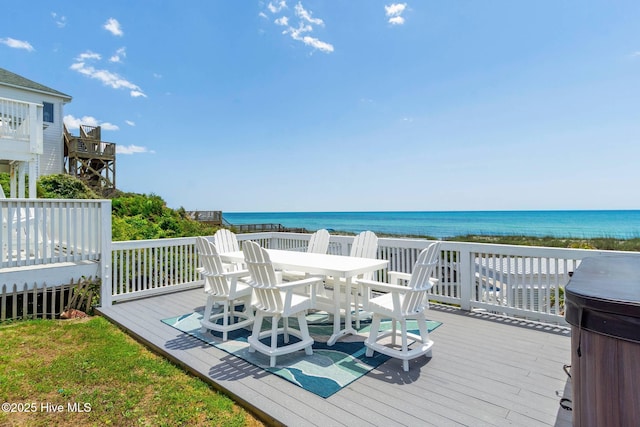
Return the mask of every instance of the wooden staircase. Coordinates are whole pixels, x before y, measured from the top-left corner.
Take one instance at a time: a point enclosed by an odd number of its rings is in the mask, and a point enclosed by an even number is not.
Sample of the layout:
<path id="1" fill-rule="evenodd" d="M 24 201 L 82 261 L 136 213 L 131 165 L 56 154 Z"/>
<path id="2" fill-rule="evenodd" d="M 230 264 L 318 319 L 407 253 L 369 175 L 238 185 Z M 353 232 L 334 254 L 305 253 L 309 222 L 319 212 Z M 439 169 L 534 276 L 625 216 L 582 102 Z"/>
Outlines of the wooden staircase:
<path id="1" fill-rule="evenodd" d="M 65 172 L 82 180 L 98 194 L 105 195 L 116 189 L 116 172 L 115 168 L 116 152 L 116 144 L 101 141 L 101 128 L 97 126 L 80 125 L 80 136 L 73 136 L 64 125 L 64 152 Z"/>

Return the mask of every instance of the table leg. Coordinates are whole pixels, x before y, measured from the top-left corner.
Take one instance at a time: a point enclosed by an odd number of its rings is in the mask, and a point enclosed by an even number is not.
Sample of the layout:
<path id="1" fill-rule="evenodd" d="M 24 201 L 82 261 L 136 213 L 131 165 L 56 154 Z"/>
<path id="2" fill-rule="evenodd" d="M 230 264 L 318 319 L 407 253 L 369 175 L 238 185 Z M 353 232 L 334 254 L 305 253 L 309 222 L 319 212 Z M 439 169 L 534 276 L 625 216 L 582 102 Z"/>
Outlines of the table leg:
<path id="1" fill-rule="evenodd" d="M 344 335 L 351 334 L 355 335 L 357 333 L 352 324 L 350 304 L 351 302 L 351 292 L 352 278 L 348 277 L 345 281 L 345 324 L 344 329 L 340 329 L 340 286 L 337 282 L 333 289 L 334 297 L 334 324 L 333 333 L 327 342 L 328 347 L 334 345 L 337 340 Z"/>

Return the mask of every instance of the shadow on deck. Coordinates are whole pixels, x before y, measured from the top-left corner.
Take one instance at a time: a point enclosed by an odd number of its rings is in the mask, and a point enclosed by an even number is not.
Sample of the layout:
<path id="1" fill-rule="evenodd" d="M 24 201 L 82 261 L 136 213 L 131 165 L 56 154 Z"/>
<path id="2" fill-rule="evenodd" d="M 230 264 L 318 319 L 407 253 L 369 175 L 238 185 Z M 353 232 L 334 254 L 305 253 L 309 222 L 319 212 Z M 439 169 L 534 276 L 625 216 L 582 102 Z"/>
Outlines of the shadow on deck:
<path id="1" fill-rule="evenodd" d="M 367 426 L 434 425 L 513 426 L 568 426 L 572 424 L 571 412 L 561 408 L 559 402 L 562 396 L 570 397 L 570 383 L 562 367 L 570 361 L 570 336 L 567 328 L 543 326 L 537 323 L 517 321 L 484 313 L 471 313 L 444 306 L 433 306 L 428 317 L 443 323 L 431 336 L 435 343 L 432 359 L 418 358 L 411 361 L 409 372 L 403 372 L 401 360 L 391 359 L 328 398 L 321 398 L 238 358 L 162 323 L 161 319 L 187 313 L 203 306 L 205 299 L 201 289 L 186 291 L 121 303 L 98 311 L 151 348 L 223 392 L 270 425 Z"/>

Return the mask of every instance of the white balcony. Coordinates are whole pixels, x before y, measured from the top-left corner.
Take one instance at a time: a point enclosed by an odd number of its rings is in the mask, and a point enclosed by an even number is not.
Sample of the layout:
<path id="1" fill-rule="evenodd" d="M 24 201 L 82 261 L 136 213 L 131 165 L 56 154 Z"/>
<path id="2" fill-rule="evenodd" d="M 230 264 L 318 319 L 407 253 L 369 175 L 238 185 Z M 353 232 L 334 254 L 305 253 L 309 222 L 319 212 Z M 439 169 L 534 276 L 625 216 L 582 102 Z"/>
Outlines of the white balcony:
<path id="1" fill-rule="evenodd" d="M 42 104 L 23 102 L 5 98 L 0 98 L 0 164 L 10 165 L 11 181 L 11 197 L 25 198 L 25 177 L 27 173 L 36 179 L 30 179 L 29 194 L 32 199 L 36 196 L 37 164 L 38 158 L 43 152 L 43 123 Z"/>

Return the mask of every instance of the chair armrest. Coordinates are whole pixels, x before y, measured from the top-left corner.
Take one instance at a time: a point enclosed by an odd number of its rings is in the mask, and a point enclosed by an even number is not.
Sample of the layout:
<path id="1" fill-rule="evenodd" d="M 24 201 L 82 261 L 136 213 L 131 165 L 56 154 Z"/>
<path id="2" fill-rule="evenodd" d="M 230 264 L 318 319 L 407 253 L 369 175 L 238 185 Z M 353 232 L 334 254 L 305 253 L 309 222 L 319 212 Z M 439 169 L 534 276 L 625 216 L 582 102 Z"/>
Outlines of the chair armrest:
<path id="1" fill-rule="evenodd" d="M 222 276 L 233 279 L 233 278 L 238 279 L 244 277 L 251 275 L 250 274 L 248 270 L 239 270 L 241 271 L 237 271 L 225 272 L 221 274 Z"/>
<path id="2" fill-rule="evenodd" d="M 295 281 L 283 283 L 284 284 L 278 284 L 277 287 L 282 290 L 287 290 L 290 288 L 295 288 L 295 287 L 311 285 L 319 283 L 323 281 L 321 277 L 311 277 Z"/>
<path id="3" fill-rule="evenodd" d="M 294 288 L 306 286 L 312 286 L 312 288 L 309 296 L 311 303 L 312 307 L 315 307 L 316 285 L 323 283 L 323 279 L 319 277 L 311 277 L 295 281 L 279 284 L 278 288 L 286 292 L 285 299 L 285 306 L 290 307 L 293 295 Z"/>
<path id="4" fill-rule="evenodd" d="M 393 284 L 398 284 L 399 279 L 400 280 L 404 280 L 408 281 L 411 277 L 410 273 L 399 272 L 395 271 L 390 271 L 388 272 L 389 282 Z"/>
<path id="5" fill-rule="evenodd" d="M 357 282 L 362 285 L 366 288 L 389 292 L 397 292 L 404 293 L 410 289 L 406 286 L 390 284 L 387 283 L 361 279 Z"/>

